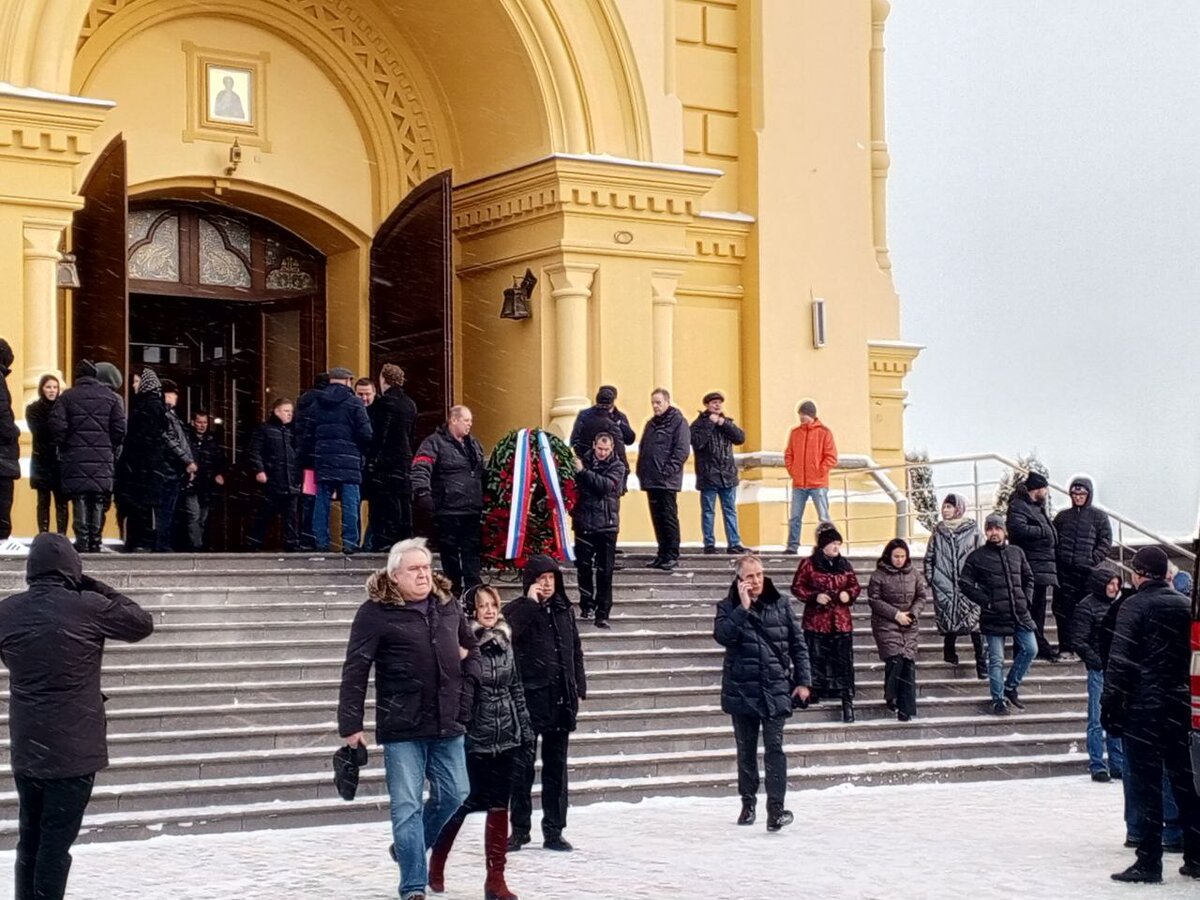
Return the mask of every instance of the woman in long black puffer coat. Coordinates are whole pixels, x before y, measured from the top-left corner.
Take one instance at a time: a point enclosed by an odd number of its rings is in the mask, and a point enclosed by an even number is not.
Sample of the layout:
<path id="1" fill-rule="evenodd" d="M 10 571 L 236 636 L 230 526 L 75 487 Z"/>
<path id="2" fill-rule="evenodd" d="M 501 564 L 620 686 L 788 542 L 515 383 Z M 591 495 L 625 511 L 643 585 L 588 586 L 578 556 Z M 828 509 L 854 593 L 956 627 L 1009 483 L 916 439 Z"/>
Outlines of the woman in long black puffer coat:
<path id="1" fill-rule="evenodd" d="M 464 597 L 464 607 L 473 616 L 472 629 L 479 646 L 481 661 L 481 676 L 476 690 L 465 742 L 470 791 L 468 797 L 443 828 L 432 850 L 428 872 L 429 886 L 436 894 L 444 891 L 444 870 L 447 857 L 465 818 L 473 812 L 486 811 L 485 836 L 486 900 L 518 900 L 507 887 L 504 878 L 507 856 L 508 820 L 513 768 L 521 748 L 534 742 L 534 736 L 512 646 L 511 630 L 501 614 L 499 593 L 491 586 L 469 588 Z"/>
<path id="2" fill-rule="evenodd" d="M 136 393 L 131 400 L 126 440 L 119 460 L 117 484 L 119 495 L 126 517 L 125 552 L 151 551 L 155 544 L 154 511 L 160 500 L 162 480 L 157 474 L 165 459 L 167 418 L 160 380 L 152 369 L 146 367 L 141 374 Z"/>
<path id="3" fill-rule="evenodd" d="M 19 445 L 20 431 L 15 422 L 10 391 L 6 380 L 14 361 L 14 353 L 6 340 L 0 337 L 0 540 L 7 540 L 12 534 L 11 512 L 15 480 L 20 479 L 20 452 Z"/>
<path id="4" fill-rule="evenodd" d="M 25 418 L 32 437 L 32 449 L 30 469 L 30 483 L 37 493 L 37 521 L 39 534 L 50 531 L 50 503 L 54 501 L 56 533 L 66 534 L 68 523 L 68 501 L 62 490 L 57 445 L 50 430 L 50 416 L 58 399 L 61 387 L 58 378 L 52 374 L 43 374 L 38 383 L 38 399 L 27 405 L 25 412 Z"/>

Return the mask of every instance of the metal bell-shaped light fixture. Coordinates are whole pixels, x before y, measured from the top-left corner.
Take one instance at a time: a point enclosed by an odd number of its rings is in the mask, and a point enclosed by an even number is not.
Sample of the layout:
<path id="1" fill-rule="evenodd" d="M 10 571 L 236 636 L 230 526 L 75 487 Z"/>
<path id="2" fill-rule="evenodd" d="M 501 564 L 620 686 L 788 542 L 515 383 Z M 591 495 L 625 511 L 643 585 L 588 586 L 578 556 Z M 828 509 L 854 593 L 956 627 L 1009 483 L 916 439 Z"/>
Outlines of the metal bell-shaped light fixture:
<path id="1" fill-rule="evenodd" d="M 533 289 L 537 283 L 537 279 L 528 268 L 519 281 L 514 275 L 513 286 L 504 290 L 504 299 L 500 317 L 506 319 L 523 320 L 531 317 L 530 297 Z"/>

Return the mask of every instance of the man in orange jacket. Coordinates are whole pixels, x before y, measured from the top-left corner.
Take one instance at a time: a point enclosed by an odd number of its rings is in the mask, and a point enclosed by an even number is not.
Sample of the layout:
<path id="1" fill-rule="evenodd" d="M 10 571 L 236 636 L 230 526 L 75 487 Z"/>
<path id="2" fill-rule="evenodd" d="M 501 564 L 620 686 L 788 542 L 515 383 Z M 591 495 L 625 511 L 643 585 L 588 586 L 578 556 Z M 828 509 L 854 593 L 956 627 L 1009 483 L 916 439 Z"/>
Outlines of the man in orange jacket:
<path id="1" fill-rule="evenodd" d="M 814 401 L 806 400 L 797 407 L 801 424 L 791 430 L 785 452 L 784 464 L 792 479 L 792 488 L 789 526 L 786 553 L 798 553 L 803 515 L 807 502 L 811 497 L 821 522 L 830 522 L 828 502 L 828 478 L 839 457 L 831 430 L 817 419 L 817 410 Z"/>

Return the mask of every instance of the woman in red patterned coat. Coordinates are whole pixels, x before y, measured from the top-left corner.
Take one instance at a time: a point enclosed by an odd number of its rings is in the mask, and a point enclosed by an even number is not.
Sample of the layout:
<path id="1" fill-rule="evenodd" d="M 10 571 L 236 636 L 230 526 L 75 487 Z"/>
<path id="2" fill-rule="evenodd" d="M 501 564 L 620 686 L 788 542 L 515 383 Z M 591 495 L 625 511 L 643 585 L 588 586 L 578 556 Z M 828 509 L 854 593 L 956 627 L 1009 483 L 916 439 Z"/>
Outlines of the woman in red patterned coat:
<path id="1" fill-rule="evenodd" d="M 859 596 L 861 588 L 851 563 L 841 555 L 842 536 L 831 523 L 826 523 L 818 528 L 815 548 L 811 556 L 801 561 L 792 582 L 792 594 L 804 604 L 803 623 L 813 671 L 812 700 L 836 696 L 841 697 L 843 722 L 854 722 L 853 700 L 855 692 L 852 605 Z"/>

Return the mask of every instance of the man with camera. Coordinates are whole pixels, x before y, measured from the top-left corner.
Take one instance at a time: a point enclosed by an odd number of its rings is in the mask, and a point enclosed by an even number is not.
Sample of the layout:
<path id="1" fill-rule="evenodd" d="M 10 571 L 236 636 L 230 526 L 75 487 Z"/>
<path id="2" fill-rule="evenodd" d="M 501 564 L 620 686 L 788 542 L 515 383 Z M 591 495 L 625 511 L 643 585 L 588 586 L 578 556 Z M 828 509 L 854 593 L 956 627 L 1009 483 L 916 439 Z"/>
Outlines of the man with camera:
<path id="1" fill-rule="evenodd" d="M 722 710 L 732 716 L 737 749 L 738 789 L 743 803 L 738 825 L 753 825 L 759 780 L 757 760 L 758 734 L 763 733 L 768 816 L 766 830 L 774 833 L 793 821 L 793 815 L 783 807 L 787 784 L 787 761 L 782 748 L 785 720 L 791 715 L 794 702 L 805 703 L 810 695 L 811 677 L 808 649 L 801 626 L 790 603 L 764 574 L 761 559 L 748 553 L 738 559 L 736 577 L 725 599 L 718 604 L 714 627 L 714 639 L 725 648 L 721 698 Z"/>

